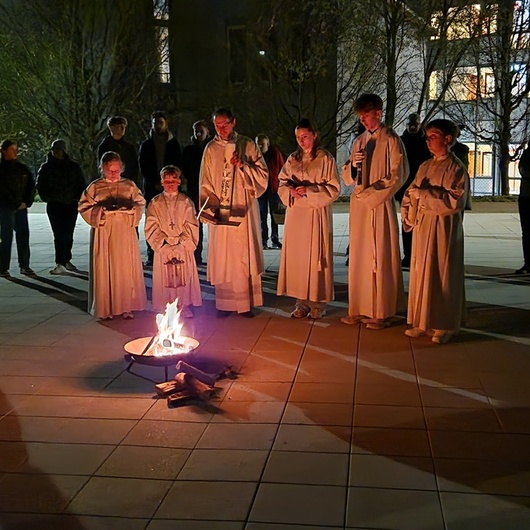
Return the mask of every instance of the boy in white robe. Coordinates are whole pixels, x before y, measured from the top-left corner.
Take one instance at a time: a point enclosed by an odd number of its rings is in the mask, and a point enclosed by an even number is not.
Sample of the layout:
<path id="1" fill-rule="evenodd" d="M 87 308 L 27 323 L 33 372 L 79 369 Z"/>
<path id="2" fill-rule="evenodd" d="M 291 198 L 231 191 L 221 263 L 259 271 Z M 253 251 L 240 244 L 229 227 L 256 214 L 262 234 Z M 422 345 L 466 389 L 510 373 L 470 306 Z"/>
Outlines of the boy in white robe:
<path id="1" fill-rule="evenodd" d="M 148 206 L 145 224 L 145 236 L 154 253 L 152 292 L 152 305 L 154 310 L 163 311 L 168 303 L 178 300 L 177 306 L 185 318 L 193 318 L 192 306 L 202 306 L 202 300 L 198 273 L 194 253 L 198 243 L 199 233 L 199 226 L 193 203 L 187 196 L 178 191 L 181 181 L 181 171 L 178 167 L 170 165 L 161 169 L 161 184 L 164 191 L 152 199 Z"/>
<path id="2" fill-rule="evenodd" d="M 413 231 L 407 322 L 413 327 L 405 331 L 405 335 L 416 338 L 426 334 L 431 334 L 434 343 L 446 343 L 459 328 L 464 304 L 464 257 L 462 216 L 468 193 L 468 181 L 467 172 L 463 164 L 449 149 L 456 138 L 456 124 L 446 119 L 435 119 L 426 126 L 426 141 L 434 157 L 421 165 L 414 180 L 406 192 L 402 204 L 402 221 L 404 230 Z"/>
<path id="3" fill-rule="evenodd" d="M 341 319 L 343 323 L 352 325 L 363 321 L 368 329 L 378 330 L 389 326 L 393 317 L 404 302 L 404 295 L 401 266 L 398 223 L 394 195 L 402 187 L 409 173 L 409 167 L 403 143 L 393 130 L 382 123 L 382 99 L 374 94 L 363 94 L 355 101 L 354 109 L 366 130 L 354 140 L 348 166 L 352 172 L 342 171 L 345 185 L 355 184 L 350 200 L 350 211 L 348 289 L 349 301 L 348 316 Z"/>

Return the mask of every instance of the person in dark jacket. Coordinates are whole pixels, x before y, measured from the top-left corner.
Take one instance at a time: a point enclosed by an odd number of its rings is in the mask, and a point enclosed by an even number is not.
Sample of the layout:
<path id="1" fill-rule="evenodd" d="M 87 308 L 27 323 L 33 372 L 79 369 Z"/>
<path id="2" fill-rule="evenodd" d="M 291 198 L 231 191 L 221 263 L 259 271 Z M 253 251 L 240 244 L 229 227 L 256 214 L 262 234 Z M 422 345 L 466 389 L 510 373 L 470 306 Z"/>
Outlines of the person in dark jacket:
<path id="1" fill-rule="evenodd" d="M 71 159 L 66 152 L 66 143 L 59 139 L 52 142 L 51 149 L 47 156 L 47 161 L 41 165 L 37 177 L 37 188 L 40 198 L 47 203 L 46 210 L 54 236 L 55 256 L 56 266 L 49 272 L 53 275 L 58 275 L 77 270 L 71 261 L 72 257 L 73 236 L 78 213 L 78 202 L 86 186 L 86 182 L 79 164 Z"/>
<path id="2" fill-rule="evenodd" d="M 139 171 L 137 151 L 135 146 L 124 139 L 128 123 L 126 118 L 121 116 L 113 116 L 107 120 L 107 125 L 110 133 L 99 145 L 97 149 L 97 161 L 99 165 L 102 155 L 110 151 L 118 153 L 123 163 L 123 169 L 122 176 L 134 182 L 137 186 L 141 188 L 141 184 L 139 181 Z"/>
<path id="3" fill-rule="evenodd" d="M 282 245 L 279 239 L 278 232 L 278 224 L 274 221 L 273 213 L 277 207 L 279 201 L 278 190 L 279 183 L 278 176 L 285 163 L 285 157 L 278 147 L 271 145 L 269 137 L 262 133 L 256 135 L 255 142 L 263 155 L 269 171 L 269 180 L 267 190 L 258 199 L 260 214 L 262 234 L 262 244 L 264 250 L 268 249 L 268 215 L 270 210 L 271 226 L 271 248 L 281 249 Z"/>
<path id="4" fill-rule="evenodd" d="M 152 128 L 148 137 L 141 144 L 139 150 L 139 160 L 140 170 L 143 177 L 144 191 L 144 195 L 147 207 L 152 198 L 163 191 L 160 179 L 160 172 L 162 168 L 168 165 L 173 165 L 181 168 L 181 149 L 178 141 L 169 130 L 169 119 L 166 113 L 162 111 L 154 111 L 151 117 L 152 123 Z M 147 247 L 147 260 L 144 266 L 152 268 L 154 252 L 148 244 Z"/>
<path id="5" fill-rule="evenodd" d="M 201 163 L 204 150 L 209 139 L 210 134 L 207 122 L 204 120 L 199 120 L 193 124 L 193 135 L 191 138 L 191 143 L 183 148 L 182 153 L 182 170 L 184 178 L 186 182 L 186 193 L 195 206 L 197 212 L 199 209 L 199 180 Z M 203 224 L 199 222 L 199 238 L 197 246 L 194 253 L 196 264 L 203 265 L 202 255 L 203 243 Z"/>
<path id="6" fill-rule="evenodd" d="M 530 274 L 530 146 L 527 146 L 523 152 L 519 161 L 519 171 L 521 178 L 518 202 L 518 209 L 520 217 L 522 236 L 522 243 L 524 264 L 521 268 L 515 271 L 515 274 Z"/>
<path id="7" fill-rule="evenodd" d="M 0 146 L 1 155 L 0 166 L 0 277 L 10 277 L 9 269 L 11 258 L 11 251 L 13 236 L 15 230 L 18 260 L 21 274 L 33 275 L 34 271 L 30 267 L 29 229 L 27 209 L 33 204 L 35 193 L 35 185 L 33 177 L 29 168 L 18 160 L 18 148 L 16 143 L 11 140 L 4 140 Z"/>
<path id="8" fill-rule="evenodd" d="M 413 181 L 420 165 L 431 157 L 426 141 L 425 132 L 422 127 L 420 115 L 416 113 L 412 113 L 408 117 L 406 129 L 400 137 L 404 145 L 409 164 L 410 172 L 405 184 L 395 193 L 395 199 L 401 204 L 404 195 L 407 189 Z M 404 256 L 402 262 L 402 267 L 409 269 L 412 250 L 412 231 L 408 232 L 401 230 L 403 250 Z"/>

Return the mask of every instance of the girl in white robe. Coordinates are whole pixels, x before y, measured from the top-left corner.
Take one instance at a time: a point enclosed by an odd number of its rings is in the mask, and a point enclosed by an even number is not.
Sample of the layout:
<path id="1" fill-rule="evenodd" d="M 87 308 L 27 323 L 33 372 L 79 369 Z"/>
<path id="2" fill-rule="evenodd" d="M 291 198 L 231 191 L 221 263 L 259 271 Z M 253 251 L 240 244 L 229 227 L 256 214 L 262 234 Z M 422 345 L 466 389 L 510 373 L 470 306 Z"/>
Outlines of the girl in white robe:
<path id="1" fill-rule="evenodd" d="M 465 168 L 449 149 L 455 139 L 456 127 L 453 122 L 443 119 L 435 119 L 426 126 L 426 141 L 434 157 L 421 165 L 414 180 L 405 193 L 401 210 L 404 230 L 413 232 L 407 321 L 413 327 L 404 333 L 412 338 L 430 334 L 434 343 L 445 343 L 459 330 L 464 304 L 464 257 L 462 215 L 468 192 L 468 178 Z"/>
<path id="2" fill-rule="evenodd" d="M 79 203 L 79 211 L 84 220 L 92 227 L 91 236 L 91 262 L 89 296 L 89 312 L 100 319 L 110 319 L 115 315 L 121 315 L 125 318 L 133 318 L 133 311 L 143 311 L 146 306 L 146 293 L 138 237 L 136 231 L 145 207 L 145 200 L 137 186 L 131 180 L 120 177 L 123 167 L 119 154 L 107 151 L 101 158 L 100 169 L 103 176 L 91 183 L 83 193 Z"/>
<path id="3" fill-rule="evenodd" d="M 194 205 L 186 195 L 179 193 L 178 188 L 181 183 L 181 170 L 175 166 L 166 166 L 161 171 L 161 183 L 164 191 L 152 199 L 148 206 L 145 224 L 145 238 L 154 251 L 152 294 L 152 307 L 157 311 L 163 311 L 168 303 L 178 300 L 177 306 L 185 318 L 193 318 L 193 313 L 190 306 L 202 306 L 202 301 L 198 273 L 194 253 L 198 243 L 199 231 L 199 223 L 196 217 Z"/>
<path id="4" fill-rule="evenodd" d="M 308 316 L 314 319 L 321 319 L 326 313 L 326 304 L 334 298 L 333 279 L 333 231 L 331 205 L 339 195 L 340 187 L 335 160 L 327 151 L 318 147 L 318 133 L 308 119 L 302 119 L 294 131 L 299 147 L 298 151 L 290 155 L 279 176 L 279 196 L 287 208 L 277 290 L 277 295 L 287 295 L 296 298 L 295 307 L 291 314 L 291 318 L 302 318 Z"/>

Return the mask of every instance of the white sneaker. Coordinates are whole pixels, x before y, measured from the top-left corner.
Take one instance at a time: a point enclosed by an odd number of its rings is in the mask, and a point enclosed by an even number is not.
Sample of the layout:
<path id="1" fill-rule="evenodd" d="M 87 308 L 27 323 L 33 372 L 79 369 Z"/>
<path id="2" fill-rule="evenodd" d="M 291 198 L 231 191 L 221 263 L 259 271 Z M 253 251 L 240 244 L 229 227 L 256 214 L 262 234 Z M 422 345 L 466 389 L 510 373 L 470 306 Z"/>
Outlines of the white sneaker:
<path id="1" fill-rule="evenodd" d="M 426 335 L 427 333 L 426 331 L 419 328 L 417 328 L 413 327 L 413 328 L 408 329 L 404 332 L 406 336 L 413 338 L 417 338 Z"/>
<path id="2" fill-rule="evenodd" d="M 60 275 L 65 274 L 67 273 L 67 269 L 63 265 L 57 264 L 50 272 L 51 275 Z"/>
<path id="3" fill-rule="evenodd" d="M 76 266 L 74 265 L 69 261 L 63 266 L 65 267 L 67 271 L 76 271 L 78 270 Z"/>

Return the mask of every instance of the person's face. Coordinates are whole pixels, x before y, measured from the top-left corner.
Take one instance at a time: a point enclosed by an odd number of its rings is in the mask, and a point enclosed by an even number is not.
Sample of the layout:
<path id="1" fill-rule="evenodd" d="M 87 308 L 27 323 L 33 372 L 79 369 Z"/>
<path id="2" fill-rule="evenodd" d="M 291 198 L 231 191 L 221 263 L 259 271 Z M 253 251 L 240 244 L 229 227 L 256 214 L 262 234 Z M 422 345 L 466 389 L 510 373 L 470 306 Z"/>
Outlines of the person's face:
<path id="1" fill-rule="evenodd" d="M 418 133 L 420 129 L 421 123 L 420 119 L 413 121 L 409 121 L 407 124 L 407 129 L 409 133 L 414 134 Z"/>
<path id="2" fill-rule="evenodd" d="M 180 174 L 165 174 L 162 179 L 161 182 L 163 188 L 166 193 L 175 193 L 178 189 L 181 183 L 181 178 Z"/>
<path id="3" fill-rule="evenodd" d="M 373 131 L 378 128 L 381 122 L 382 116 L 382 110 L 373 109 L 368 111 L 361 111 L 357 113 L 359 120 L 364 127 L 369 131 Z"/>
<path id="4" fill-rule="evenodd" d="M 216 132 L 221 139 L 225 140 L 229 139 L 234 129 L 236 124 L 236 118 L 231 119 L 226 116 L 221 115 L 217 115 L 213 118 L 213 122 Z"/>
<path id="5" fill-rule="evenodd" d="M 260 150 L 262 154 L 264 154 L 268 151 L 270 144 L 270 142 L 268 138 L 261 138 L 261 139 L 257 141 L 257 145 Z"/>
<path id="6" fill-rule="evenodd" d="M 122 170 L 122 166 L 121 162 L 116 160 L 111 161 L 103 164 L 102 169 L 103 175 L 105 179 L 111 182 L 116 182 L 120 180 Z"/>
<path id="7" fill-rule="evenodd" d="M 52 152 L 53 156 L 58 159 L 63 159 L 65 154 L 64 150 L 60 149 L 53 149 Z"/>
<path id="8" fill-rule="evenodd" d="M 109 129 L 112 137 L 116 140 L 119 140 L 124 137 L 126 129 L 126 127 L 124 124 L 120 123 L 121 124 L 117 124 L 109 125 Z"/>
<path id="9" fill-rule="evenodd" d="M 2 158 L 5 160 L 16 160 L 18 155 L 18 148 L 16 144 L 14 144 L 4 149 L 6 150 L 2 150 Z"/>
<path id="10" fill-rule="evenodd" d="M 152 126 L 154 130 L 157 134 L 161 134 L 165 133 L 168 129 L 168 122 L 165 118 L 161 117 L 157 117 L 152 120 Z"/>
<path id="11" fill-rule="evenodd" d="M 435 156 L 442 156 L 448 152 L 450 146 L 453 139 L 451 135 L 446 135 L 440 130 L 435 128 L 431 128 L 426 131 L 426 140 L 429 151 Z"/>
<path id="12" fill-rule="evenodd" d="M 201 142 L 205 141 L 208 137 L 209 136 L 209 132 L 207 128 L 201 125 L 194 125 L 193 128 L 193 136 L 197 141 Z"/>
<path id="13" fill-rule="evenodd" d="M 296 128 L 295 131 L 296 140 L 303 152 L 310 152 L 313 148 L 316 138 L 316 134 L 308 129 L 304 128 Z"/>

